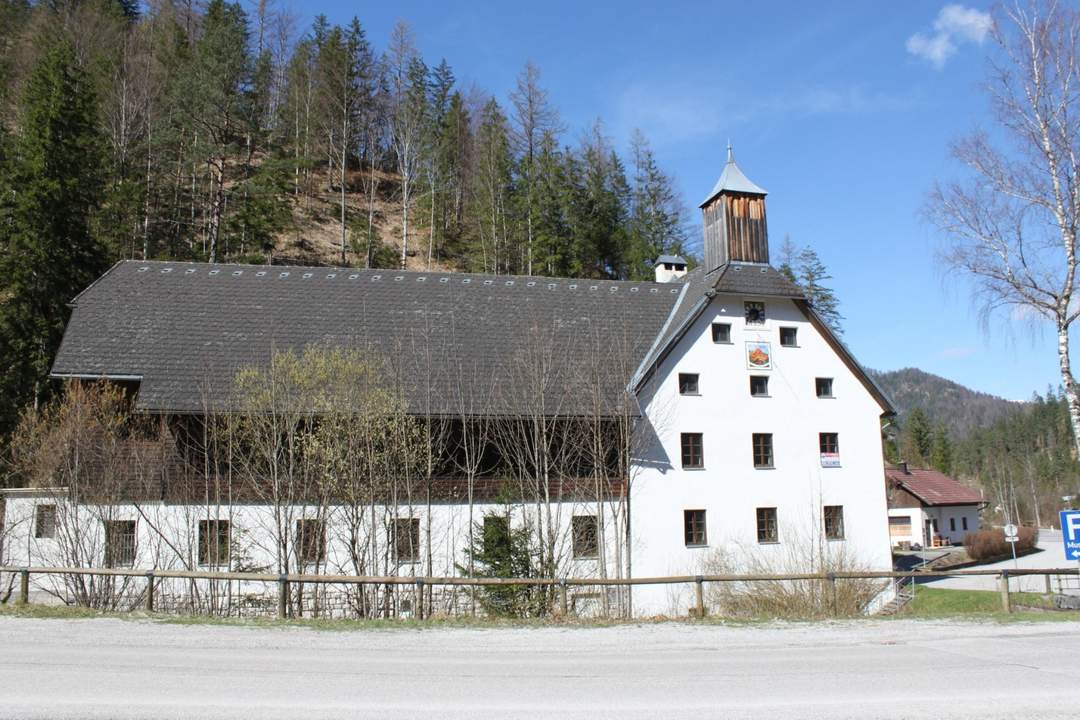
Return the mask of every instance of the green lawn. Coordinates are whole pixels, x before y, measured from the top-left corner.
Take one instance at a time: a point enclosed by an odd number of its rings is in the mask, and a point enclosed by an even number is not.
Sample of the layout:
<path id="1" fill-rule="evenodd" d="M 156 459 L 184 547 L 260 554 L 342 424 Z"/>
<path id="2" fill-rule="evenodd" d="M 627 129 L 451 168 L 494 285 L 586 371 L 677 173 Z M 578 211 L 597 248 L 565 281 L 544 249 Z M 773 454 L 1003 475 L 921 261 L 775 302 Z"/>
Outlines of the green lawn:
<path id="1" fill-rule="evenodd" d="M 1010 593 L 1014 611 L 1010 614 L 1003 613 L 1000 593 L 994 591 L 943 589 L 918 585 L 914 599 L 895 617 L 908 618 L 961 618 L 970 617 L 1007 620 L 1005 619 L 1080 620 L 1080 612 L 1073 612 L 1026 610 L 1017 606 L 1025 606 L 1037 608 L 1052 608 L 1052 604 L 1038 593 Z"/>

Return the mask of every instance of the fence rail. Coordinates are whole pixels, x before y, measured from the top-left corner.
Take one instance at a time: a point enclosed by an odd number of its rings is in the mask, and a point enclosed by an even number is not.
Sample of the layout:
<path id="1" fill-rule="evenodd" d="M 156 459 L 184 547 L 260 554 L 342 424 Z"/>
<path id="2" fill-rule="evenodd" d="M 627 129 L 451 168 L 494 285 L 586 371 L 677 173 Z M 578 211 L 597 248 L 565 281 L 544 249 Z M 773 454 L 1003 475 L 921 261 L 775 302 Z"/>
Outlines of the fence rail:
<path id="1" fill-rule="evenodd" d="M 424 587 L 540 586 L 558 589 L 560 610 L 565 616 L 569 611 L 567 593 L 568 587 L 624 587 L 658 585 L 693 585 L 696 605 L 690 612 L 700 617 L 705 616 L 704 586 L 708 583 L 743 583 L 797 581 L 817 581 L 829 584 L 835 599 L 837 580 L 883 580 L 916 582 L 920 580 L 966 577 L 997 577 L 1004 611 L 1011 612 L 1009 578 L 1044 575 L 1047 594 L 1052 593 L 1051 578 L 1057 576 L 1059 592 L 1064 588 L 1062 579 L 1075 578 L 1080 588 L 1080 568 L 1024 568 L 998 570 L 982 569 L 894 571 L 847 571 L 804 573 L 751 574 L 713 574 L 627 578 L 480 578 L 437 576 L 367 576 L 291 573 L 282 574 L 220 571 L 197 571 L 158 569 L 0 566 L 0 572 L 19 575 L 18 603 L 26 605 L 28 601 L 31 575 L 74 575 L 146 579 L 145 608 L 152 612 L 155 607 L 155 582 L 165 579 L 233 581 L 277 584 L 278 590 L 278 618 L 287 618 L 290 586 L 294 584 L 376 586 L 409 586 L 422 595 Z M 423 602 L 414 604 L 420 619 L 423 619 Z"/>

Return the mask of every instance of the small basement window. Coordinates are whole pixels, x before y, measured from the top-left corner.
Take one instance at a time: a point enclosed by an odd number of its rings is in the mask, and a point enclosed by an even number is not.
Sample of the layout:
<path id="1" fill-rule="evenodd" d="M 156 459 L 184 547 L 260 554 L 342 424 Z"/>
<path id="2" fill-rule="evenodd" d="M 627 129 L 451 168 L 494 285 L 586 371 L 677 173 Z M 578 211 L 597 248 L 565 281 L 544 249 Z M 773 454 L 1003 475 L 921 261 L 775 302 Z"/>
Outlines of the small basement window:
<path id="1" fill-rule="evenodd" d="M 318 519 L 301 519 L 296 521 L 296 538 L 297 560 L 300 565 L 320 563 L 325 560 L 326 550 L 326 525 L 324 520 Z"/>
<path id="2" fill-rule="evenodd" d="M 780 333 L 780 345 L 786 347 L 797 347 L 797 327 L 781 327 L 779 331 Z"/>
<path id="3" fill-rule="evenodd" d="M 696 510 L 684 510 L 684 544 L 689 547 L 707 545 L 706 520 L 706 511 L 702 509 Z"/>
<path id="4" fill-rule="evenodd" d="M 836 505 L 832 506 L 824 506 L 823 516 L 825 536 L 827 540 L 844 540 L 844 532 L 843 506 Z"/>
<path id="5" fill-rule="evenodd" d="M 420 522 L 418 518 L 395 518 L 393 522 L 393 545 L 395 561 L 399 563 L 407 563 L 419 561 L 420 556 Z"/>
<path id="6" fill-rule="evenodd" d="M 759 326 L 765 324 L 765 303 L 758 301 L 745 301 L 744 308 L 745 321 L 747 325 L 752 325 Z"/>
<path id="7" fill-rule="evenodd" d="M 713 343 L 722 344 L 731 344 L 731 327 L 730 323 L 713 322 L 711 327 L 712 333 L 712 339 Z"/>
<path id="8" fill-rule="evenodd" d="M 699 469 L 703 468 L 703 437 L 702 433 L 681 433 L 681 460 L 683 469 Z"/>
<path id="9" fill-rule="evenodd" d="M 228 566 L 230 558 L 230 523 L 226 520 L 203 520 L 198 522 L 198 561 L 200 565 L 211 566 Z"/>
<path id="10" fill-rule="evenodd" d="M 833 379 L 820 377 L 815 379 L 816 394 L 818 398 L 833 398 Z"/>
<path id="11" fill-rule="evenodd" d="M 572 521 L 572 549 L 574 558 L 593 558 L 598 556 L 598 526 L 597 515 L 573 516 Z"/>
<path id="12" fill-rule="evenodd" d="M 761 469 L 773 468 L 773 436 L 769 433 L 752 433 L 753 457 L 754 467 Z"/>
<path id="13" fill-rule="evenodd" d="M 134 565 L 136 554 L 136 522 L 132 520 L 122 520 L 120 521 L 103 521 L 104 529 L 104 558 L 105 566 L 110 568 L 130 566 Z"/>
<path id="14" fill-rule="evenodd" d="M 51 539 L 55 538 L 56 534 L 57 512 L 56 505 L 50 504 L 44 504 L 42 505 L 37 505 L 35 511 L 34 537 L 38 539 Z"/>
<path id="15" fill-rule="evenodd" d="M 750 378 L 750 394 L 755 397 L 769 397 L 768 386 L 769 376 L 756 376 L 752 375 Z"/>
<path id="16" fill-rule="evenodd" d="M 759 543 L 778 543 L 777 509 L 774 507 L 765 507 L 756 509 L 757 521 L 757 538 Z"/>
<path id="17" fill-rule="evenodd" d="M 699 375 L 696 373 L 679 373 L 679 391 L 681 395 L 699 395 Z"/>

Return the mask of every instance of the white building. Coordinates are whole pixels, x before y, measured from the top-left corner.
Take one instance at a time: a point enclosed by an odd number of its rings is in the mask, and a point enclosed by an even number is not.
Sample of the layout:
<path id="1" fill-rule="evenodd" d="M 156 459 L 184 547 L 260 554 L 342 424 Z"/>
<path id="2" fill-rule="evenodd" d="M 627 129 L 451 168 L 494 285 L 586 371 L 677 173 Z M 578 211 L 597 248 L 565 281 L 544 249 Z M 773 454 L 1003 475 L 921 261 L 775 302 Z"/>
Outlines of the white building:
<path id="1" fill-rule="evenodd" d="M 980 529 L 980 511 L 987 504 L 980 492 L 964 485 L 937 470 L 909 468 L 906 462 L 886 469 L 890 537 L 893 545 L 906 549 L 916 546 L 927 548 L 962 544 L 966 535 Z"/>
<path id="2" fill-rule="evenodd" d="M 588 429 L 602 428 L 617 457 L 619 418 L 630 418 L 629 463 L 575 473 L 563 466 L 558 478 L 519 467 L 510 481 L 506 462 L 472 478 L 429 473 L 426 494 L 410 492 L 409 502 L 374 501 L 361 518 L 344 502 L 270 504 L 241 493 L 207 500 L 222 479 L 201 477 L 191 462 L 182 481 L 172 469 L 125 483 L 123 495 L 73 512 L 68 489 L 22 489 L 5 493 L 6 564 L 71 564 L 71 526 L 81 528 L 80 562 L 197 569 L 215 567 L 354 573 L 361 569 L 411 576 L 460 575 L 471 526 L 488 515 L 509 516 L 513 525 L 546 526 L 559 576 L 640 577 L 769 568 L 797 572 L 834 568 L 892 569 L 879 421 L 891 405 L 794 284 L 770 265 L 764 192 L 741 173 L 729 151 L 727 166 L 703 206 L 706 263 L 687 274 L 684 259 L 668 256 L 657 261 L 657 283 L 490 276 L 379 270 L 243 266 L 127 261 L 116 266 L 78 297 L 52 373 L 61 380 L 110 380 L 130 390 L 136 411 L 160 416 L 175 438 L 191 437 L 202 416 L 229 393 L 231 379 L 242 367 L 268 365 L 272 352 L 318 345 L 362 347 L 386 358 L 406 384 L 410 414 L 447 423 L 447 436 L 460 439 L 485 418 L 568 431 L 556 455 Z M 638 586 L 633 590 L 633 614 L 686 613 L 689 589 Z M 598 593 L 581 591 L 579 603 L 595 602 Z M 70 588 L 50 587 L 70 600 Z"/>

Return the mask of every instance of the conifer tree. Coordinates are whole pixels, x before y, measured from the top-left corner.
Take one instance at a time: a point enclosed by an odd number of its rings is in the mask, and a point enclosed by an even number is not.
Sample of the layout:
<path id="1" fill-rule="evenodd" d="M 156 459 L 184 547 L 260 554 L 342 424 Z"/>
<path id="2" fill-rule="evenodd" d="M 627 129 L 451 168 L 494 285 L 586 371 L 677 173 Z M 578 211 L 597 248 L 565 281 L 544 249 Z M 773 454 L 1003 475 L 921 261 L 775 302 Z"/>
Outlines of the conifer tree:
<path id="1" fill-rule="evenodd" d="M 948 429 L 942 425 L 938 425 L 933 432 L 933 436 L 931 456 L 930 460 L 933 467 L 941 472 L 948 474 L 952 472 L 953 458 L 953 450 L 951 438 L 949 436 Z"/>
<path id="2" fill-rule="evenodd" d="M 843 317 L 839 311 L 839 301 L 832 289 L 823 284 L 832 278 L 824 264 L 812 248 L 807 247 L 802 250 L 797 257 L 798 264 L 797 279 L 811 304 L 823 321 L 837 334 L 842 334 L 841 324 Z"/>
<path id="3" fill-rule="evenodd" d="M 926 465 L 931 457 L 933 446 L 933 433 L 930 423 L 921 408 L 916 407 L 909 414 L 905 424 L 904 433 L 904 444 L 905 459 L 910 463 L 921 465 Z"/>
<path id="4" fill-rule="evenodd" d="M 48 394 L 47 376 L 69 314 L 67 303 L 104 271 L 108 260 L 92 232 L 92 218 L 100 203 L 105 152 L 97 123 L 95 99 L 85 74 L 78 67 L 71 46 L 61 42 L 46 53 L 30 75 L 25 88 L 18 136 L 13 140 L 2 176 L 8 179 L 0 209 L 0 361 L 4 368 L 0 382 L 0 424 L 5 431 L 11 428 L 22 405 L 36 404 Z"/>

